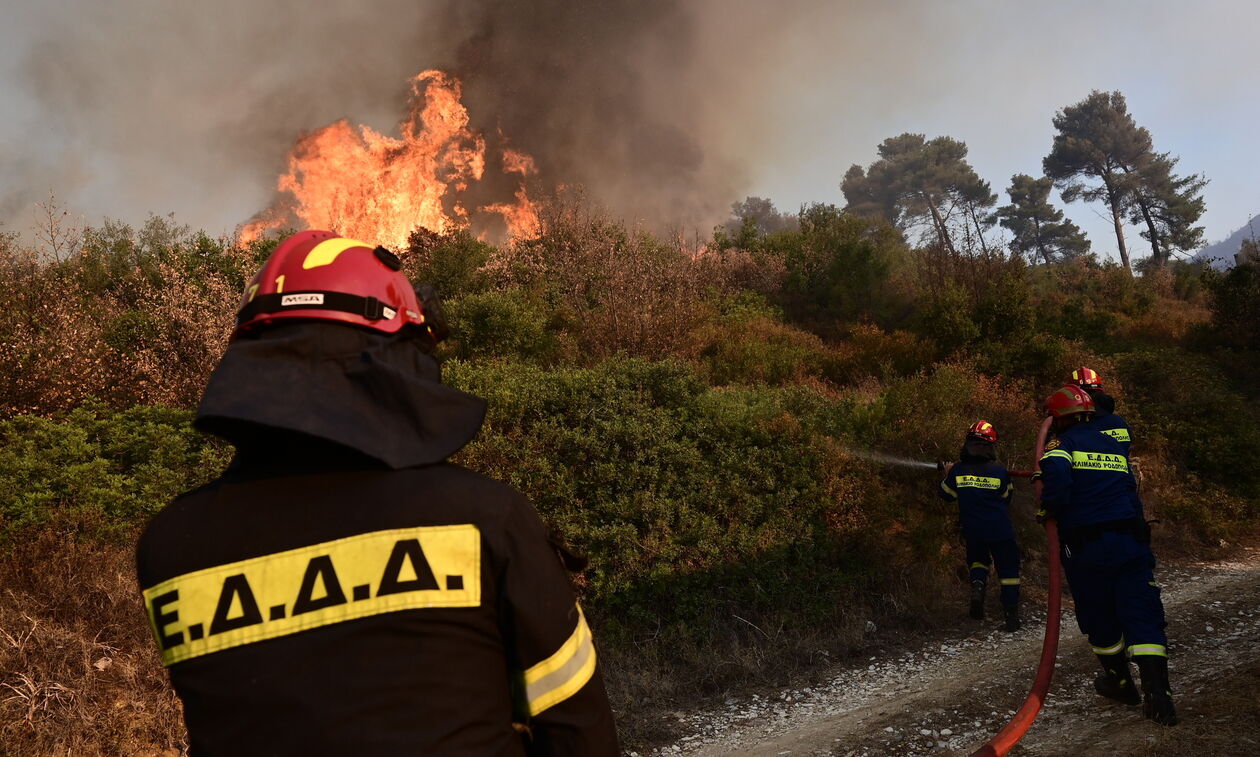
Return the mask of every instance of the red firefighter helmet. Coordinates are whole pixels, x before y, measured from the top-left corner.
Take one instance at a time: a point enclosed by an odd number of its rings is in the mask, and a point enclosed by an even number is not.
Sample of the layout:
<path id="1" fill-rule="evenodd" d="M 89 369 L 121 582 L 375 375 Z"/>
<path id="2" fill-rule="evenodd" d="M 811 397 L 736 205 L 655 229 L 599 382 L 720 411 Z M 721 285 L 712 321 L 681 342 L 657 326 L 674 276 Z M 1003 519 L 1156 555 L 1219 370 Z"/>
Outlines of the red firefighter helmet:
<path id="1" fill-rule="evenodd" d="M 1084 413 L 1093 413 L 1095 408 L 1093 399 L 1080 387 L 1069 383 L 1060 388 L 1046 398 L 1044 405 L 1046 414 L 1057 418 L 1061 418 Z"/>
<path id="2" fill-rule="evenodd" d="M 998 442 L 998 437 L 992 424 L 985 420 L 979 420 L 969 427 L 967 434 L 970 437 L 994 443 Z"/>
<path id="3" fill-rule="evenodd" d="M 269 324 L 293 319 L 326 321 L 357 326 L 392 335 L 410 325 L 423 329 L 435 343 L 445 337 L 445 328 L 436 296 L 430 287 L 415 288 L 401 271 L 401 261 L 386 248 L 336 236 L 333 232 L 313 230 L 295 234 L 282 241 L 244 290 L 233 338 Z"/>
<path id="4" fill-rule="evenodd" d="M 1071 383 L 1084 388 L 1101 388 L 1103 384 L 1102 380 L 1098 373 L 1087 367 L 1081 367 L 1074 370 L 1071 375 Z"/>

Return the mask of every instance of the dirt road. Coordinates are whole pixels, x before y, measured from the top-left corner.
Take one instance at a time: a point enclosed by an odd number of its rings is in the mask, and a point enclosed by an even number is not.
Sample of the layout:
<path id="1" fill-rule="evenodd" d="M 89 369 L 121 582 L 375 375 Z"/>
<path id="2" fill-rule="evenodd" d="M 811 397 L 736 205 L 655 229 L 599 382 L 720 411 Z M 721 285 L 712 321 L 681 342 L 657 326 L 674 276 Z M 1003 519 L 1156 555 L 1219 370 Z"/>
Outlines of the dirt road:
<path id="1" fill-rule="evenodd" d="M 816 755 L 852 757 L 863 755 L 966 755 L 986 741 L 1021 704 L 1033 677 L 1044 630 L 1044 613 L 1026 619 L 1024 630 L 1011 635 L 994 630 L 996 619 L 975 626 L 970 634 L 938 639 L 891 658 L 870 658 L 865 665 L 839 669 L 819 686 L 728 700 L 720 710 L 679 715 L 690 734 L 654 754 L 711 757 L 722 755 Z M 1157 570 L 1169 620 L 1170 668 L 1181 724 L 1169 730 L 1143 720 L 1139 708 L 1113 703 L 1094 694 L 1091 683 L 1098 667 L 1075 623 L 1070 600 L 1065 597 L 1058 665 L 1048 700 L 1032 729 L 1011 755 L 1057 755 L 1122 757 L 1132 755 L 1260 755 L 1260 558 L 1260 549 L 1249 549 L 1233 561 L 1165 566 Z"/>

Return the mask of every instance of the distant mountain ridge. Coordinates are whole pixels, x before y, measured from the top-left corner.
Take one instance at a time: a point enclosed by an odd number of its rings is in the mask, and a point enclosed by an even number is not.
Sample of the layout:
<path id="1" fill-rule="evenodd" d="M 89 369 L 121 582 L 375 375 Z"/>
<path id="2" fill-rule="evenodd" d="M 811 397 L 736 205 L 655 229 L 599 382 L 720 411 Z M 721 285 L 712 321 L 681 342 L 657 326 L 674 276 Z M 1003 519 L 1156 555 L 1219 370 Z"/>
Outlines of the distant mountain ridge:
<path id="1" fill-rule="evenodd" d="M 1253 238 L 1253 230 L 1255 235 L 1260 236 L 1260 215 L 1256 215 L 1247 223 L 1237 230 L 1224 240 L 1209 245 L 1198 252 L 1194 257 L 1195 261 L 1211 260 L 1214 267 L 1222 269 L 1234 267 L 1235 263 L 1235 254 L 1239 252 L 1243 239 Z"/>

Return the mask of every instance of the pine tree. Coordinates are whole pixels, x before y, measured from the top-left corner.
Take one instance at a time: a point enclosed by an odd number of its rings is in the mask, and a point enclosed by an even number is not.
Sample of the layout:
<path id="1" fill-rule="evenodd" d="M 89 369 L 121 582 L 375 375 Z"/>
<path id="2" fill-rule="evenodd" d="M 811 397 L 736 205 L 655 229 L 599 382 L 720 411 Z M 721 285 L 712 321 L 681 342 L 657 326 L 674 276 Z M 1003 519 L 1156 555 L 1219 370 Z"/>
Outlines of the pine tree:
<path id="1" fill-rule="evenodd" d="M 1204 226 L 1194 226 L 1205 210 L 1205 202 L 1201 194 L 1208 181 L 1201 175 L 1177 176 L 1173 170 L 1179 159 L 1164 153 L 1156 154 L 1137 170 L 1138 181 L 1130 210 L 1130 222 L 1136 225 L 1146 224 L 1147 229 L 1140 234 L 1152 244 L 1152 264 L 1158 267 L 1165 266 L 1174 251 L 1190 251 L 1203 245 Z"/>
<path id="2" fill-rule="evenodd" d="M 1053 181 L 1045 177 L 1037 179 L 1025 174 L 1012 175 L 1011 185 L 1007 190 L 1012 203 L 998 209 L 995 214 L 1001 225 L 1013 233 L 1010 249 L 1016 254 L 1027 255 L 1035 262 L 1039 256 L 1047 265 L 1053 261 L 1052 256 L 1071 257 L 1087 253 L 1091 246 L 1084 233 L 1072 221 L 1065 221 L 1063 212 L 1053 207 L 1048 200 Z"/>
<path id="3" fill-rule="evenodd" d="M 949 137 L 938 137 L 928 141 L 923 134 L 906 133 L 883 141 L 878 148 L 879 159 L 865 169 L 857 165 L 850 167 L 841 185 L 847 201 L 846 211 L 859 215 L 882 217 L 905 230 L 918 225 L 926 225 L 940 247 L 951 252 L 957 252 L 950 226 L 956 215 L 962 214 L 964 223 L 974 225 L 984 248 L 982 226 L 993 224 L 980 211 L 996 204 L 997 197 L 966 160 L 967 144 Z"/>
<path id="4" fill-rule="evenodd" d="M 1149 132 L 1136 124 L 1128 112 L 1124 96 L 1119 92 L 1106 93 L 1095 91 L 1082 101 L 1058 112 L 1052 121 L 1057 130 L 1050 153 L 1043 161 L 1043 169 L 1061 191 L 1063 201 L 1104 201 L 1110 209 L 1122 264 L 1132 271 L 1123 228 L 1125 217 L 1137 184 L 1134 172 L 1151 156 L 1152 144 Z M 1087 178 L 1097 179 L 1101 184 L 1090 186 L 1083 181 Z"/>

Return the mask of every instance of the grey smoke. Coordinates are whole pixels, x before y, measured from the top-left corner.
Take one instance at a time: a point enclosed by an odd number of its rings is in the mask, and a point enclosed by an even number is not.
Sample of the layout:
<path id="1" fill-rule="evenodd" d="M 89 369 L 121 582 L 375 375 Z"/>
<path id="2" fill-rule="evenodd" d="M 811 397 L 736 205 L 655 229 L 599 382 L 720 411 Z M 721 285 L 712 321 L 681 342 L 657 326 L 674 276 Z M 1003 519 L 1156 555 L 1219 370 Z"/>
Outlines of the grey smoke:
<path id="1" fill-rule="evenodd" d="M 741 188 L 733 162 L 705 149 L 703 97 L 715 93 L 700 80 L 697 23 L 704 5 L 668 0 L 500 2 L 493 0 L 336 0 L 324 2 L 229 0 L 195 6 L 146 0 L 68 0 L 23 11 L 37 36 L 26 40 L 26 57 L 14 64 L 25 98 L 36 104 L 32 141 L 55 145 L 40 155 L 15 142 L 0 185 L 0 208 L 7 218 L 52 188 L 73 205 L 134 221 L 148 212 L 175 212 L 181 220 L 225 219 L 242 222 L 267 205 L 286 153 L 299 134 L 345 118 L 391 133 L 403 114 L 409 77 L 428 67 L 453 70 L 465 80 L 465 98 L 477 128 L 502 132 L 513 145 L 534 155 L 542 172 L 540 182 L 584 185 L 590 197 L 629 220 L 652 219 L 655 223 L 712 225 Z"/>
<path id="2" fill-rule="evenodd" d="M 705 232 L 748 193 L 769 197 L 789 213 L 804 201 L 844 202 L 836 185 L 850 164 L 869 164 L 881 139 L 906 131 L 962 138 L 979 173 L 999 190 L 1015 172 L 1036 172 L 1050 143 L 1052 113 L 1095 89 L 1121 89 L 1160 149 L 1182 156 L 1181 167 L 1208 175 L 1208 237 L 1223 238 L 1256 210 L 1253 172 L 1248 162 L 1258 110 L 1251 92 L 1253 40 L 1260 4 L 1210 0 L 1194 4 L 1152 0 L 1137 14 L 1130 4 L 1067 0 L 1056 3 L 765 0 L 209 0 L 197 4 L 157 0 L 0 0 L 0 223 L 26 229 L 19 212 L 54 189 L 71 208 L 97 223 L 102 215 L 138 223 L 147 212 L 166 213 L 214 233 L 246 219 L 267 205 L 286 153 L 300 134 L 344 117 L 388 133 L 403 115 L 408 78 L 427 68 L 455 69 L 467 79 L 466 96 L 479 127 L 501 128 L 516 145 L 534 153 L 546 179 L 585 184 L 590 195 L 631 219 L 648 218 Z M 1087 205 L 1067 209 L 1098 244 L 1111 232 Z"/>
<path id="3" fill-rule="evenodd" d="M 465 98 L 475 123 L 489 132 L 499 127 L 515 144 L 537 157 L 546 178 L 556 183 L 582 185 L 595 198 L 629 219 L 679 225 L 714 219 L 727 205 L 739 179 L 731 164 L 706 146 L 705 87 L 699 76 L 701 4 L 670 0 L 607 0 L 595 3 L 548 0 L 526 3 L 449 1 L 433 18 L 434 44 L 444 39 L 455 43 L 444 53 L 466 85 Z"/>

